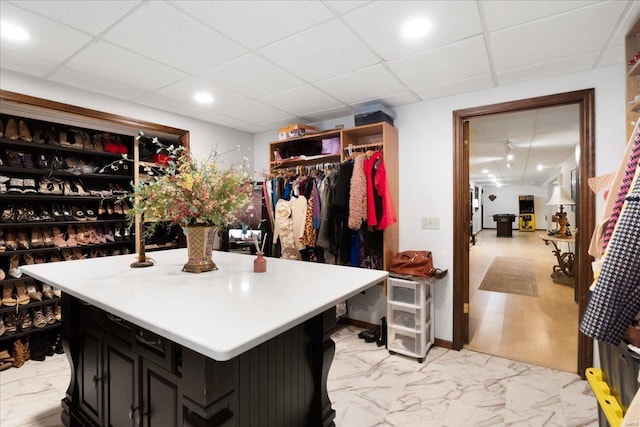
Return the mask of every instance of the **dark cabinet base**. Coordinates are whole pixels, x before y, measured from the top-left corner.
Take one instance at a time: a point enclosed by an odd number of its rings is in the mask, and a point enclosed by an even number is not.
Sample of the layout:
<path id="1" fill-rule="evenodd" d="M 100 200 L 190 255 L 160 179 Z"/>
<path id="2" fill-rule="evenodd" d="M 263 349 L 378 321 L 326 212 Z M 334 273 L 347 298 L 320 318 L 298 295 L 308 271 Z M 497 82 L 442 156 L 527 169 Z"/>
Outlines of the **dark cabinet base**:
<path id="1" fill-rule="evenodd" d="M 329 336 L 335 328 L 335 308 L 330 309 L 229 361 L 220 362 L 163 339 L 164 356 L 141 346 L 137 337 L 146 335 L 137 327 L 112 316 L 69 296 L 64 296 L 63 341 L 72 369 L 71 383 L 63 403 L 62 421 L 67 426 L 111 425 L 160 426 L 333 426 L 335 414 L 327 393 L 327 379 L 336 346 Z"/>

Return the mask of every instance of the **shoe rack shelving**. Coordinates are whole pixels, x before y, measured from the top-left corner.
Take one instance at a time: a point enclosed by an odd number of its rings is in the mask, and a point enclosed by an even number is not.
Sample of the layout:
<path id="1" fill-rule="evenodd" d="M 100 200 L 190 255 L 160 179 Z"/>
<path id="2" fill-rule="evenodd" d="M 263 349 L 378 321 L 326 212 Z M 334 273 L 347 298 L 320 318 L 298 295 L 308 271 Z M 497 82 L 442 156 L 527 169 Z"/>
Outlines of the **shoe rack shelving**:
<path id="1" fill-rule="evenodd" d="M 41 283 L 26 276 L 12 277 L 8 271 L 27 263 L 37 262 L 68 261 L 79 257 L 106 256 L 134 252 L 137 240 L 133 226 L 128 229 L 125 218 L 126 205 L 116 203 L 118 197 L 130 189 L 139 166 L 133 159 L 139 159 L 134 138 L 142 129 L 147 135 L 164 137 L 188 147 L 189 132 L 179 129 L 11 92 L 0 90 L 0 253 L 0 289 L 8 288 L 15 299 L 19 295 L 18 287 L 33 285 L 38 292 L 43 290 Z M 27 312 L 34 318 L 36 312 L 59 306 L 61 297 L 37 301 L 31 298 L 28 304 L 0 305 L 0 350 L 13 348 L 11 343 L 24 336 L 60 328 L 60 321 L 37 328 L 32 318 L 31 326 L 21 329 L 21 320 Z M 64 239 L 69 240 L 67 230 L 78 238 L 81 231 L 88 242 L 69 247 L 45 246 L 46 239 L 54 237 L 51 233 L 52 227 L 58 227 Z M 7 318 L 18 324 L 14 333 L 5 331 Z M 43 245 L 32 246 L 32 233 L 35 229 Z M 14 250 L 6 244 L 9 236 L 19 245 Z M 18 238 L 19 231 L 28 246 L 20 245 Z M 95 239 L 100 232 L 105 239 Z M 127 160 L 122 157 L 126 146 Z"/>

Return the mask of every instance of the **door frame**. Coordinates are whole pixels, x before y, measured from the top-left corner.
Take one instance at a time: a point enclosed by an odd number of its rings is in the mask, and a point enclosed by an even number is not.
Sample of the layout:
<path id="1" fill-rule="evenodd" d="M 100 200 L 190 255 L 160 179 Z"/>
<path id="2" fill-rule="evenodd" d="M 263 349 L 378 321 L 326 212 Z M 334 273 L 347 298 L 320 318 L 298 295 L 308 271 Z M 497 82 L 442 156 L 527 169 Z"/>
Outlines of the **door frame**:
<path id="1" fill-rule="evenodd" d="M 580 129 L 578 177 L 578 197 L 580 205 L 577 211 L 576 220 L 579 232 L 576 237 L 576 264 L 575 273 L 579 310 L 579 320 L 583 317 L 588 301 L 589 287 L 593 280 L 591 265 L 592 260 L 588 252 L 590 241 L 595 225 L 595 196 L 587 184 L 587 178 L 595 176 L 595 135 L 594 88 L 583 90 L 561 93 L 453 111 L 454 158 L 453 173 L 454 188 L 453 193 L 453 217 L 454 231 L 453 254 L 453 349 L 460 350 L 468 342 L 469 328 L 468 301 L 469 297 L 469 215 L 468 211 L 469 167 L 469 141 L 464 138 L 464 128 L 469 119 L 482 116 L 570 104 L 579 104 Z M 584 379 L 585 369 L 593 365 L 593 340 L 578 331 L 578 349 L 577 372 Z M 468 307 L 465 314 L 465 303 Z"/>

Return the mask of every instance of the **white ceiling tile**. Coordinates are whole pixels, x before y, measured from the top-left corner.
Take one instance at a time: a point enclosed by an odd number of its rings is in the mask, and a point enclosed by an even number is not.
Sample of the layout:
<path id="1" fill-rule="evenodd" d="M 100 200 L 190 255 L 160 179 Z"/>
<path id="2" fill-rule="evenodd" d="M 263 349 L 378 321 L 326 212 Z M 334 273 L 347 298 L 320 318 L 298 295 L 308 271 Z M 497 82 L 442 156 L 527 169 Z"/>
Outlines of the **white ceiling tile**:
<path id="1" fill-rule="evenodd" d="M 482 33 L 482 29 L 479 14 L 475 3 L 463 1 L 376 1 L 371 4 L 356 10 L 348 14 L 344 18 L 348 25 L 366 41 L 368 45 L 386 60 L 390 60 L 421 51 L 444 45 Z M 407 41 L 402 35 L 402 27 L 408 20 L 423 16 L 432 22 L 432 31 L 423 40 Z"/>
<path id="2" fill-rule="evenodd" d="M 81 72 L 88 73 L 113 82 L 137 88 L 144 91 L 152 91 L 186 77 L 184 73 L 125 50 L 106 42 L 98 42 L 90 45 L 68 61 L 67 67 Z"/>
<path id="3" fill-rule="evenodd" d="M 209 92 L 214 98 L 214 102 L 210 105 L 206 107 L 206 110 L 218 110 L 223 107 L 248 101 L 247 97 L 229 90 L 207 80 L 196 78 L 188 78 L 167 86 L 157 91 L 156 93 L 167 98 L 174 99 L 180 102 L 188 104 L 195 104 L 194 95 L 199 92 Z"/>
<path id="4" fill-rule="evenodd" d="M 213 111 L 209 111 L 209 112 L 198 114 L 194 116 L 195 118 L 206 121 L 233 128 L 240 130 L 251 129 L 256 127 L 256 125 L 252 123 L 240 120 L 223 115 Z M 263 129 L 265 130 L 260 130 L 261 132 L 269 129 Z"/>
<path id="5" fill-rule="evenodd" d="M 494 31 L 551 16 L 598 3 L 601 1 L 592 1 L 558 0 L 550 1 L 528 0 L 509 1 L 499 0 L 484 0 L 479 2 L 484 14 L 487 25 L 489 31 Z"/>
<path id="6" fill-rule="evenodd" d="M 530 66 L 514 69 L 496 73 L 498 82 L 500 86 L 526 81 L 540 79 L 546 77 L 571 73 L 591 69 L 597 57 L 597 51 L 592 53 L 566 58 L 560 60 L 534 64 Z"/>
<path id="7" fill-rule="evenodd" d="M 208 81 L 215 82 L 224 87 L 231 89 L 248 97 L 255 98 L 304 85 L 305 82 L 296 77 L 279 67 L 252 53 L 200 74 L 198 77 Z"/>
<path id="8" fill-rule="evenodd" d="M 467 79 L 449 82 L 435 86 L 420 88 L 415 90 L 416 93 L 422 100 L 431 99 L 457 94 L 485 89 L 493 87 L 494 85 L 492 77 L 488 74 L 484 74 L 479 76 Z"/>
<path id="9" fill-rule="evenodd" d="M 253 100 L 229 106 L 219 110 L 224 115 L 241 120 L 257 123 L 261 123 L 284 119 L 291 116 L 290 114 L 282 111 L 270 106 L 254 100 Z"/>
<path id="10" fill-rule="evenodd" d="M 319 111 L 317 111 L 301 115 L 300 117 L 307 121 L 312 122 L 319 122 L 340 117 L 349 116 L 355 114 L 352 108 L 345 106 L 341 106 L 337 107 Z"/>
<path id="11" fill-rule="evenodd" d="M 314 83 L 315 86 L 347 104 L 355 103 L 399 93 L 406 89 L 383 65 L 378 65 L 373 66 L 332 78 Z"/>
<path id="12" fill-rule="evenodd" d="M 395 107 L 417 102 L 420 100 L 417 97 L 408 91 L 405 91 L 400 93 L 388 96 L 376 98 L 375 100 L 370 100 L 366 102 L 350 104 L 349 106 L 356 111 L 369 106 L 372 104 L 381 104 L 386 107 Z"/>
<path id="13" fill-rule="evenodd" d="M 104 39 L 124 48 L 173 67 L 193 75 L 216 66 L 245 53 L 246 49 L 165 3 L 156 1 L 146 3 L 119 23 L 105 35 Z M 159 29 L 159 22 L 163 28 L 170 28 L 170 31 Z"/>
<path id="14" fill-rule="evenodd" d="M 39 15 L 93 35 L 97 35 L 135 8 L 142 1 L 133 1 L 121 0 L 117 1 L 105 0 L 79 1 L 36 0 L 30 0 L 26 1 L 12 1 L 12 3 L 20 7 L 31 11 Z M 3 0 L 3 9 L 6 2 Z"/>
<path id="15" fill-rule="evenodd" d="M 548 18 L 505 30 L 491 33 L 490 38 L 491 47 L 496 71 L 499 72 L 544 62 L 557 60 L 603 49 L 611 33 L 611 29 L 617 22 L 625 5 L 625 2 L 607 2 L 579 9 L 569 13 Z M 548 48 L 553 45 L 553 49 Z"/>
<path id="16" fill-rule="evenodd" d="M 52 70 L 55 66 L 55 64 L 22 54 L 18 51 L 12 51 L 2 48 L 4 49 L 0 49 L 0 64 L 2 68 L 19 72 L 24 74 L 41 77 L 44 76 Z"/>
<path id="17" fill-rule="evenodd" d="M 483 75 L 491 74 L 483 37 L 479 36 L 440 48 L 392 61 L 388 63 L 389 68 L 407 85 L 413 89 L 439 86 L 454 81 L 460 81 Z"/>
<path id="18" fill-rule="evenodd" d="M 188 116 L 200 114 L 208 110 L 207 108 L 179 100 L 164 97 L 157 94 L 150 93 L 152 94 L 146 94 L 134 100 L 135 102 L 144 105 L 161 110 L 167 111 L 175 114 L 179 114 Z"/>
<path id="19" fill-rule="evenodd" d="M 262 102 L 294 115 L 303 115 L 309 113 L 339 106 L 340 102 L 309 85 L 305 85 L 297 88 L 263 97 L 259 99 Z"/>
<path id="20" fill-rule="evenodd" d="M 308 82 L 312 82 L 342 74 L 360 68 L 372 65 L 378 61 L 375 55 L 368 50 L 365 45 L 338 20 L 333 20 L 261 49 L 260 53 L 273 62 L 282 66 Z"/>
<path id="21" fill-rule="evenodd" d="M 47 79 L 70 86 L 79 88 L 109 96 L 127 100 L 132 100 L 144 94 L 144 91 L 134 87 L 112 82 L 90 74 L 86 74 L 78 71 L 62 67 L 57 70 Z"/>
<path id="22" fill-rule="evenodd" d="M 245 46 L 254 49 L 301 31 L 333 17 L 332 13 L 320 2 L 316 1 L 186 1 L 180 0 L 172 3 L 178 8 L 199 19 L 204 23 L 226 35 Z"/>
<path id="23" fill-rule="evenodd" d="M 345 13 L 352 10 L 363 6 L 367 4 L 371 3 L 371 1 L 357 0 L 330 0 L 325 2 L 340 13 Z"/>
<path id="24" fill-rule="evenodd" d="M 39 59 L 46 62 L 57 63 L 65 60 L 75 52 L 91 41 L 92 37 L 88 35 L 25 10 L 3 1 L 0 10 L 0 18 L 2 22 L 10 22 L 22 26 L 30 35 L 30 39 L 25 42 L 19 42 L 2 39 L 0 43 L 2 50 L 14 51 L 26 56 Z"/>

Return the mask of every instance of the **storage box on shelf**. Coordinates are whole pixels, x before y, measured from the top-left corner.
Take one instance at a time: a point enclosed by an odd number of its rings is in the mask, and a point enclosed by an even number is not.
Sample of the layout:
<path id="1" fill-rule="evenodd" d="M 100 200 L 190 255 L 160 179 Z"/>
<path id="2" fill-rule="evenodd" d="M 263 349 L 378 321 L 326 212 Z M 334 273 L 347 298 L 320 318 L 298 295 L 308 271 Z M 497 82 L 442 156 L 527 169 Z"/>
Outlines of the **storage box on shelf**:
<path id="1" fill-rule="evenodd" d="M 421 364 L 434 341 L 434 324 L 433 319 L 434 311 L 432 283 L 414 281 L 390 277 L 387 281 L 388 298 L 387 303 L 387 347 L 391 354 L 398 353 L 417 358 Z"/>

